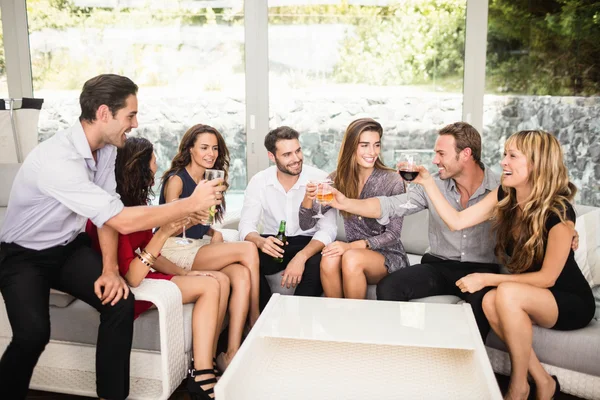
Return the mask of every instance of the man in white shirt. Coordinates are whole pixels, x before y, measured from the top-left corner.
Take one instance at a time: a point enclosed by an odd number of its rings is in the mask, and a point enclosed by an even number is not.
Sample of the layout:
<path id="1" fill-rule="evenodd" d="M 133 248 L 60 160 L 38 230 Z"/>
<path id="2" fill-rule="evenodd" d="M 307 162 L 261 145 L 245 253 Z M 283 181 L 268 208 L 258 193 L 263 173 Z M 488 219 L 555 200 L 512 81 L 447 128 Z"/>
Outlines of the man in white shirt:
<path id="1" fill-rule="evenodd" d="M 265 144 L 270 160 L 276 164 L 256 174 L 250 181 L 247 187 L 239 225 L 240 239 L 254 242 L 259 249 L 261 277 L 260 294 L 260 306 L 262 311 L 271 296 L 271 290 L 265 276 L 282 271 L 281 287 L 296 287 L 295 294 L 303 296 L 319 296 L 323 293 L 320 278 L 321 249 L 335 240 L 337 232 L 335 213 L 328 213 L 310 230 L 303 231 L 299 225 L 299 209 L 306 192 L 306 182 L 323 180 L 328 176 L 325 172 L 310 166 L 303 166 L 303 154 L 298 138 L 300 134 L 291 128 L 283 126 L 269 132 L 265 138 Z M 274 237 L 282 220 L 286 221 L 287 244 L 283 243 Z M 261 236 L 258 231 L 259 222 L 262 222 L 263 231 Z M 283 261 L 276 261 L 277 257 Z"/>
<path id="2" fill-rule="evenodd" d="M 114 171 L 117 148 L 124 145 L 127 133 L 137 126 L 137 86 L 128 78 L 116 75 L 100 75 L 86 82 L 80 95 L 81 115 L 77 123 L 40 144 L 28 155 L 15 178 L 9 200 L 5 220 L 0 233 L 0 288 L 14 335 L 0 361 L 0 390 L 7 399 L 25 399 L 33 370 L 50 337 L 49 290 L 53 288 L 66 292 L 96 308 L 100 313 L 96 358 L 97 393 L 100 398 L 125 399 L 129 391 L 129 360 L 133 329 L 134 300 L 124 280 L 120 277 L 117 262 L 118 233 L 126 234 L 151 228 L 180 219 L 218 203 L 214 181 L 201 183 L 190 198 L 158 207 L 125 207 L 117 194 Z M 102 256 L 93 250 L 84 229 L 88 218 L 97 226 Z"/>

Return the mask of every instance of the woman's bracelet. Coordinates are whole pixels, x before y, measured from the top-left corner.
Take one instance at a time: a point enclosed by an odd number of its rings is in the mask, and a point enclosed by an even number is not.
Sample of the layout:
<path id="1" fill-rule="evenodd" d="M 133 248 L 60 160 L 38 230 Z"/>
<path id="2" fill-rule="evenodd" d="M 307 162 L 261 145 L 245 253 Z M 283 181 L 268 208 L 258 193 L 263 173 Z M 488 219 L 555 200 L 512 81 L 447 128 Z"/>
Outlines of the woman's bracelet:
<path id="1" fill-rule="evenodd" d="M 158 257 L 156 257 L 145 249 L 141 250 L 140 254 L 147 257 L 152 263 L 156 262 L 157 258 Z"/>
<path id="2" fill-rule="evenodd" d="M 152 267 L 154 262 L 149 259 L 143 254 L 138 254 L 137 257 L 141 262 L 150 268 Z"/>

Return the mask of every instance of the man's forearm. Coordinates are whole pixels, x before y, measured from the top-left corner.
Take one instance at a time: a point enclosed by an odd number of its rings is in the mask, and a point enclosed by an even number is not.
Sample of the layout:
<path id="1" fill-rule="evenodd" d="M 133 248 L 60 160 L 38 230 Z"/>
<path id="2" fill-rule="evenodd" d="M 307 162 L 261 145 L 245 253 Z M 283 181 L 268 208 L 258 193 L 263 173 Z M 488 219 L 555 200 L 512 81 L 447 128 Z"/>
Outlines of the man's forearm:
<path id="1" fill-rule="evenodd" d="M 248 241 L 254 243 L 259 249 L 261 244 L 264 239 L 261 235 L 256 232 L 251 232 L 243 239 L 246 241 Z"/>
<path id="2" fill-rule="evenodd" d="M 317 240 L 311 240 L 301 251 L 296 254 L 301 254 L 307 260 L 314 255 L 321 251 L 325 246 L 321 241 Z"/>
<path id="3" fill-rule="evenodd" d="M 106 222 L 107 225 L 122 234 L 126 234 L 155 228 L 184 217 L 192 213 L 194 208 L 190 198 L 186 198 L 175 202 L 172 202 L 158 206 L 146 206 L 126 207 L 118 214 Z"/>
<path id="4" fill-rule="evenodd" d="M 98 238 L 102 256 L 103 268 L 103 272 L 118 272 L 118 258 L 117 254 L 118 250 L 118 232 L 109 226 L 105 224 L 103 227 L 98 229 Z"/>
<path id="5" fill-rule="evenodd" d="M 381 208 L 379 200 L 374 197 L 373 198 L 363 199 L 347 199 L 342 209 L 341 210 L 347 212 L 351 214 L 357 215 L 369 218 L 380 218 L 381 214 Z"/>

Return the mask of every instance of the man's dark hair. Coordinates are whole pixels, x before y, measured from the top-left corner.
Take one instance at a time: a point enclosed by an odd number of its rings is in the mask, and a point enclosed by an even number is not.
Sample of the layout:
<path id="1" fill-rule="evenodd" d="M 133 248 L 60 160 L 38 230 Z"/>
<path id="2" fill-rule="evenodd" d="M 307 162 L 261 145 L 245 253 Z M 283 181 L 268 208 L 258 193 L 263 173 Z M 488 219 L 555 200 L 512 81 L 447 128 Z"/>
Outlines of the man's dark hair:
<path id="1" fill-rule="evenodd" d="M 107 105 L 114 117 L 119 110 L 125 107 L 127 98 L 131 95 L 136 95 L 139 87 L 130 79 L 126 77 L 113 74 L 103 74 L 90 79 L 84 84 L 80 97 L 81 114 L 78 120 L 82 121 L 93 122 L 96 118 L 96 112 L 101 105 Z"/>
<path id="2" fill-rule="evenodd" d="M 277 141 L 282 140 L 290 140 L 299 138 L 299 133 L 295 130 L 287 126 L 282 126 L 270 131 L 266 136 L 264 142 L 266 149 L 270 152 L 274 154 L 276 153 L 276 145 Z"/>
<path id="3" fill-rule="evenodd" d="M 481 160 L 481 151 L 482 147 L 480 134 L 473 126 L 465 122 L 455 122 L 444 127 L 439 131 L 439 135 L 451 135 L 455 138 L 456 152 L 458 153 L 466 148 L 470 148 L 473 159 L 481 168 L 485 168 Z"/>

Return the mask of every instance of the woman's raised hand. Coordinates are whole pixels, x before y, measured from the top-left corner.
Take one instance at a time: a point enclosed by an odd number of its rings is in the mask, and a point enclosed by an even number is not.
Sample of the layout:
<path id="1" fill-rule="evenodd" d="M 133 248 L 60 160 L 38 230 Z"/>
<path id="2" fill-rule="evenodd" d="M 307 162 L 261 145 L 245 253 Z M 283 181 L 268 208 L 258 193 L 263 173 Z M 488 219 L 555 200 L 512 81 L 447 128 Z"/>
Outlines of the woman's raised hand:
<path id="1" fill-rule="evenodd" d="M 190 224 L 191 220 L 188 216 L 164 225 L 160 227 L 159 231 L 169 237 L 174 236 L 179 234 L 183 231 L 183 227 Z"/>
<path id="2" fill-rule="evenodd" d="M 310 181 L 309 181 L 306 186 L 305 198 L 306 198 L 312 201 L 315 201 L 317 193 L 318 184 L 314 182 Z"/>

